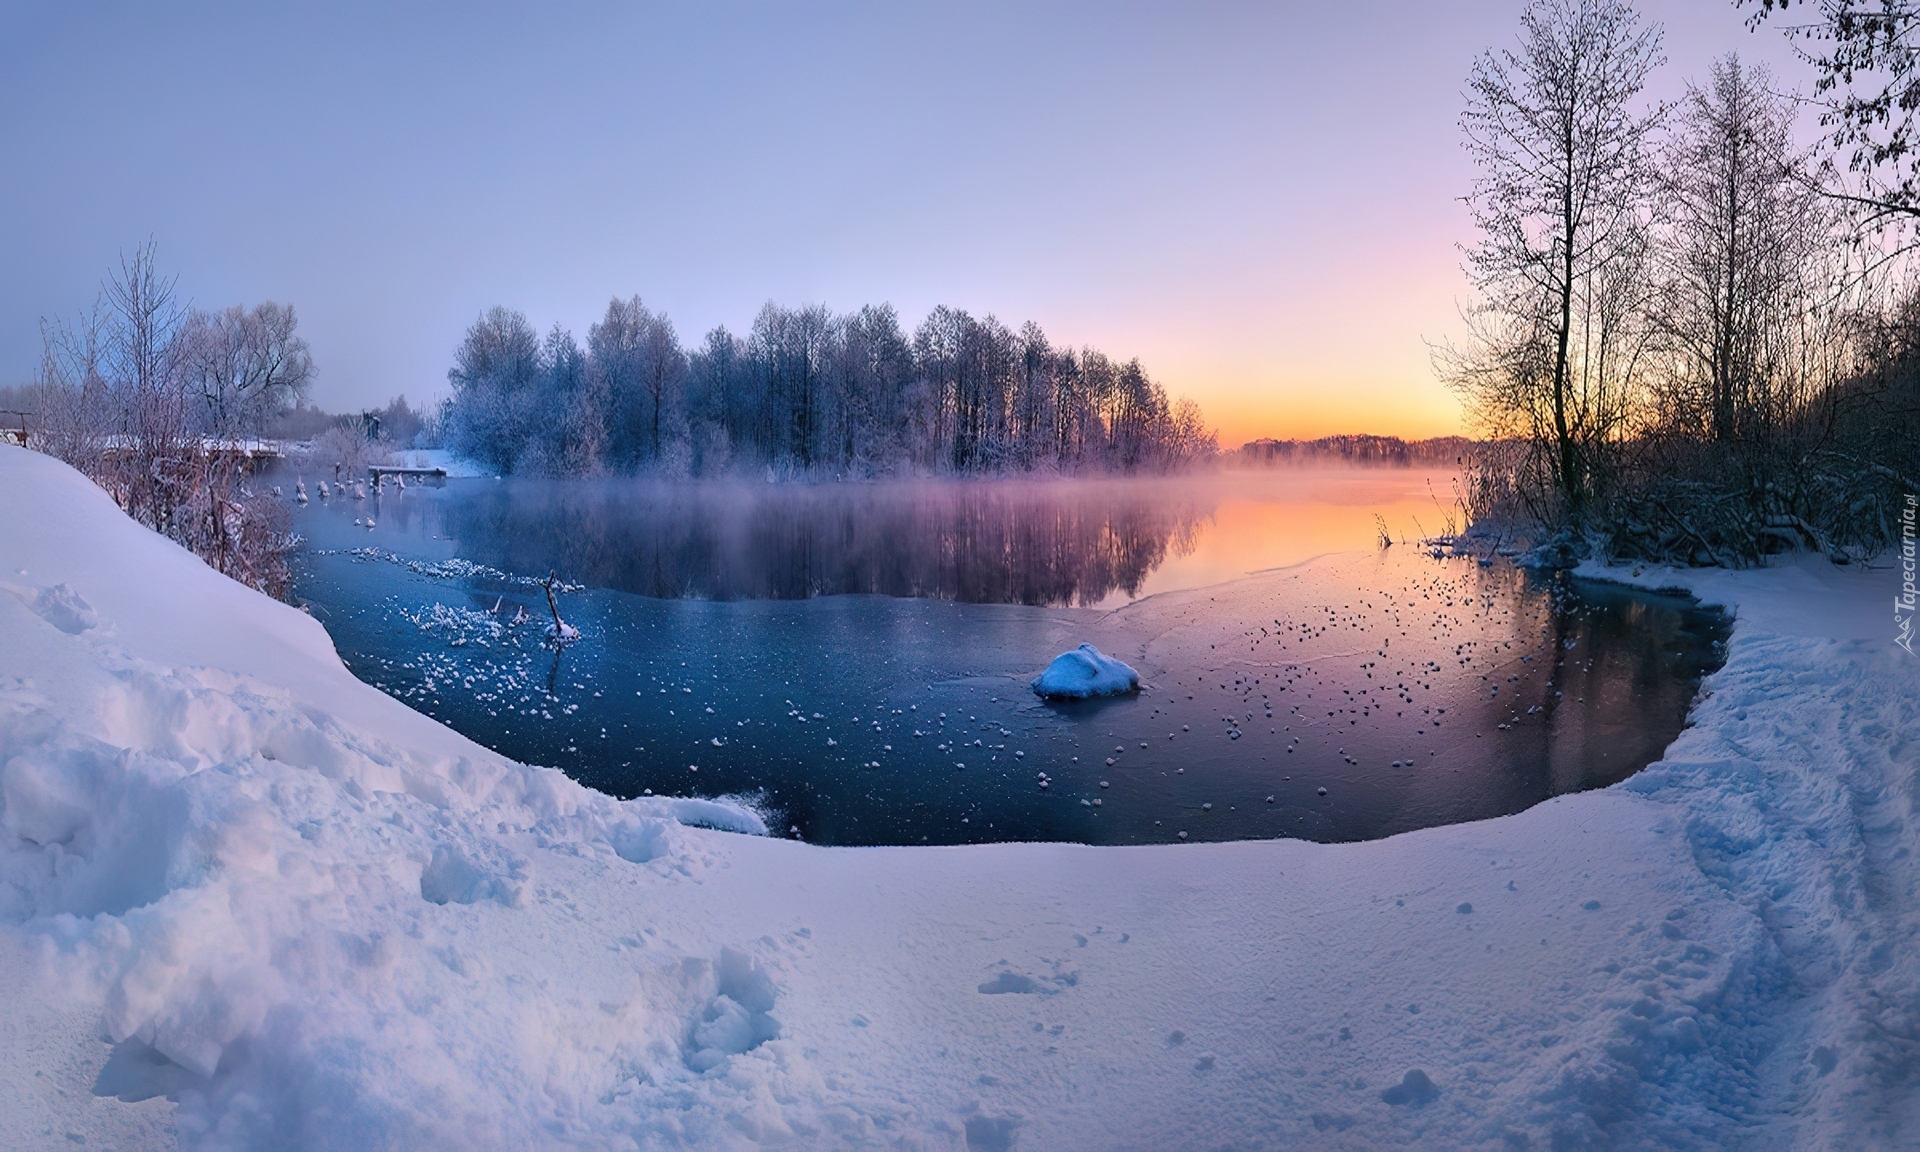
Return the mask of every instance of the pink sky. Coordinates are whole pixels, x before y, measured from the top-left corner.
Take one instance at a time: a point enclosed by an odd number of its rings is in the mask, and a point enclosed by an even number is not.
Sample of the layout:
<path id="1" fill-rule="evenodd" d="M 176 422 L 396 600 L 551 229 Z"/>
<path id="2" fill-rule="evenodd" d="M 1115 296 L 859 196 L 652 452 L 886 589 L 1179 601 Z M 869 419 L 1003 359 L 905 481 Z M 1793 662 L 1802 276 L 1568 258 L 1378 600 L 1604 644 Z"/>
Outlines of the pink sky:
<path id="1" fill-rule="evenodd" d="M 1476 52 L 1514 39 L 1519 3 L 845 6 L 725 3 L 681 7 L 460 5 L 281 10 L 278 6 L 7 10 L 0 14 L 0 148 L 22 158 L 0 189 L 0 379 L 26 380 L 38 364 L 38 318 L 84 307 L 117 253 L 151 236 L 195 303 L 293 301 L 322 373 L 315 400 L 335 410 L 437 394 L 463 327 L 496 302 L 583 333 L 612 295 L 640 294 L 691 342 L 716 323 L 743 330 L 762 302 L 894 303 L 912 324 L 938 303 L 1041 324 L 1055 340 L 1140 359 L 1170 390 L 1199 400 L 1229 446 L 1248 438 L 1364 431 L 1415 436 L 1459 431 L 1459 407 L 1433 379 L 1426 344 L 1456 332 L 1468 167 L 1457 144 L 1461 83 Z M 1674 0 L 1642 9 L 1667 26 L 1669 59 L 1655 94 L 1670 97 L 1727 49 L 1779 63 L 1786 86 L 1802 78 L 1775 30 L 1748 33 L 1731 2 Z"/>

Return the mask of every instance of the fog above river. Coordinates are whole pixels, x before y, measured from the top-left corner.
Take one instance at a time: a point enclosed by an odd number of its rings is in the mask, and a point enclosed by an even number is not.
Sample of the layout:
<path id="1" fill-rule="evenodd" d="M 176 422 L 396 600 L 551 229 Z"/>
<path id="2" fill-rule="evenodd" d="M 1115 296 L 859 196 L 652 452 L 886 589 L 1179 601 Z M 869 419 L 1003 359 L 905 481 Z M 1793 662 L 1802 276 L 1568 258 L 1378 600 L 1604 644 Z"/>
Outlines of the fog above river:
<path id="1" fill-rule="evenodd" d="M 1212 585 L 1321 554 L 1377 547 L 1377 514 L 1402 541 L 1444 529 L 1455 515 L 1452 472 L 1371 468 L 1303 468 L 1151 478 L 1072 480 L 935 480 L 854 484 L 668 483 L 637 479 L 469 481 L 427 495 L 389 490 L 362 503 L 335 500 L 336 515 L 370 513 L 396 528 L 426 531 L 456 543 L 460 556 L 507 571 L 558 574 L 575 583 L 666 599 L 798 599 L 824 595 L 869 593 L 987 603 L 1110 607 L 1163 591 Z"/>

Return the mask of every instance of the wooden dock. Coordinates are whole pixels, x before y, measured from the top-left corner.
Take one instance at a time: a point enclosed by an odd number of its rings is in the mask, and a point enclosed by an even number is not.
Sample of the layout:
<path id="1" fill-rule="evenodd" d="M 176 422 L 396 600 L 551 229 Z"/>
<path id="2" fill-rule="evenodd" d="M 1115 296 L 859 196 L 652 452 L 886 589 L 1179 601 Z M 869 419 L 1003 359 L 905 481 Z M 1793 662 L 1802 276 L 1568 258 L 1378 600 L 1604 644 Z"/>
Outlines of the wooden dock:
<path id="1" fill-rule="evenodd" d="M 369 466 L 368 470 L 370 478 L 376 482 L 383 476 L 402 476 L 444 480 L 447 475 L 445 468 L 434 467 Z"/>

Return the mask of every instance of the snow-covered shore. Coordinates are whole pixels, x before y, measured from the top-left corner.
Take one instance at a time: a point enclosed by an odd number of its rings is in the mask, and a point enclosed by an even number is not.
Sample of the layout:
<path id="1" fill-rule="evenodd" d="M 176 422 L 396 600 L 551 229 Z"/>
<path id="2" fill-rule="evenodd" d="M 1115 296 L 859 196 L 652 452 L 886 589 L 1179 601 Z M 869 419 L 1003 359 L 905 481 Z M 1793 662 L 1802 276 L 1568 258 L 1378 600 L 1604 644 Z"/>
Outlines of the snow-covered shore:
<path id="1" fill-rule="evenodd" d="M 753 815 L 722 804 L 613 800 L 491 753 L 352 678 L 316 622 L 222 578 L 121 514 L 81 476 L 48 458 L 0 447 L 0 1147 L 257 1148 L 725 1147 L 1006 1149 L 1604 1147 L 1881 1148 L 1920 1141 L 1920 861 L 1915 816 L 1919 665 L 1891 643 L 1891 579 L 1814 563 L 1753 573 L 1607 573 L 1656 586 L 1686 585 L 1739 614 L 1728 660 L 1665 760 L 1614 789 L 1557 799 L 1516 816 L 1339 847 L 1289 841 L 1113 849 L 1058 845 L 830 850 L 686 824 L 752 826 Z"/>

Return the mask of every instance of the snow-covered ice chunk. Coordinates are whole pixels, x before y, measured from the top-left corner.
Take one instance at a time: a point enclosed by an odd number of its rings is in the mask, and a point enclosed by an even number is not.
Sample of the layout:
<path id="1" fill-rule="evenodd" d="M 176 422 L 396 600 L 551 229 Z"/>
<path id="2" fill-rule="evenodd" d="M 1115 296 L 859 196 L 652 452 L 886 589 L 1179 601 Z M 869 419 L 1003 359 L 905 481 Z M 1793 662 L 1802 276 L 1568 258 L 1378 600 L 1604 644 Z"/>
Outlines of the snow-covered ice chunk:
<path id="1" fill-rule="evenodd" d="M 30 606 L 32 611 L 63 632 L 76 635 L 98 625 L 98 616 L 94 609 L 66 583 L 60 583 L 40 590 Z"/>
<path id="2" fill-rule="evenodd" d="M 1032 690 L 1045 698 L 1082 699 L 1097 696 L 1120 695 L 1139 690 L 1139 677 L 1136 671 L 1126 664 L 1102 653 L 1093 644 L 1082 644 L 1077 649 L 1064 653 L 1051 662 L 1045 671 L 1031 682 Z"/>
<path id="3" fill-rule="evenodd" d="M 685 825 L 755 836 L 768 835 L 768 827 L 762 814 L 754 809 L 746 797 L 729 796 L 713 800 L 697 798 L 683 798 L 666 800 L 662 802 L 678 823 Z"/>

